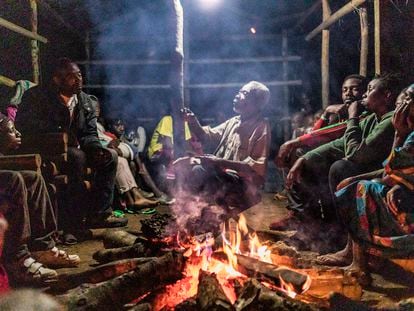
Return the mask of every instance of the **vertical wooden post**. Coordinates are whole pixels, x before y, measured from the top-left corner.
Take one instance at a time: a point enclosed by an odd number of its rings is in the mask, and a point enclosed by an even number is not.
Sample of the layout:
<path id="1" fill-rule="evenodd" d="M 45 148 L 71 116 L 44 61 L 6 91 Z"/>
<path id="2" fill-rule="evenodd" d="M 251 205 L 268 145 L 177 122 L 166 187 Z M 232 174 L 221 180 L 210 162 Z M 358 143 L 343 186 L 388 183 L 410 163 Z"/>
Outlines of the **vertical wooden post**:
<path id="1" fill-rule="evenodd" d="M 325 108 L 329 105 L 329 47 L 330 35 L 329 30 L 322 30 L 322 44 L 321 59 L 321 63 L 322 97 L 322 107 Z M 323 22 L 327 20 L 331 14 L 331 11 L 328 0 L 322 0 Z"/>
<path id="2" fill-rule="evenodd" d="M 31 40 L 31 54 L 32 58 L 33 78 L 33 82 L 37 84 L 39 84 L 40 76 L 39 55 L 39 48 L 38 41 L 36 40 Z M 37 4 L 36 0 L 30 0 L 31 14 L 31 28 L 32 32 L 37 34 L 38 28 L 38 17 Z"/>
<path id="3" fill-rule="evenodd" d="M 172 109 L 173 125 L 174 156 L 176 158 L 183 156 L 185 153 L 186 145 L 185 140 L 184 121 L 180 112 L 180 109 L 184 108 L 184 11 L 182 6 L 180 0 L 171 0 L 173 8 L 174 27 L 175 31 L 174 45 L 172 53 L 171 64 L 170 82 L 171 92 L 170 104 Z"/>
<path id="4" fill-rule="evenodd" d="M 375 74 L 381 74 L 381 46 L 380 25 L 380 0 L 374 0 L 374 38 L 375 44 L 374 42 L 375 48 Z"/>
<path id="5" fill-rule="evenodd" d="M 88 31 L 86 32 L 85 41 L 85 53 L 87 63 L 86 61 L 85 65 L 85 71 L 86 83 L 90 84 L 90 59 L 91 61 L 90 52 L 90 32 Z"/>
<path id="6" fill-rule="evenodd" d="M 287 31 L 283 29 L 282 34 L 282 57 L 284 57 L 282 67 L 283 71 L 282 78 L 283 81 L 288 81 L 289 79 L 289 73 L 288 69 L 289 69 L 288 61 L 286 57 L 288 56 L 288 42 Z M 283 89 L 283 107 L 282 111 L 283 117 L 286 120 L 289 115 L 289 101 L 290 97 L 289 90 L 289 86 L 284 84 Z M 290 129 L 290 125 L 289 122 L 284 122 L 283 127 L 284 138 L 287 142 L 291 137 Z"/>
<path id="7" fill-rule="evenodd" d="M 361 40 L 360 61 L 360 67 L 359 71 L 360 75 L 365 76 L 365 78 L 367 74 L 367 70 L 368 48 L 369 39 L 368 30 L 368 23 L 367 8 L 364 6 L 359 9 L 360 24 L 361 32 Z"/>

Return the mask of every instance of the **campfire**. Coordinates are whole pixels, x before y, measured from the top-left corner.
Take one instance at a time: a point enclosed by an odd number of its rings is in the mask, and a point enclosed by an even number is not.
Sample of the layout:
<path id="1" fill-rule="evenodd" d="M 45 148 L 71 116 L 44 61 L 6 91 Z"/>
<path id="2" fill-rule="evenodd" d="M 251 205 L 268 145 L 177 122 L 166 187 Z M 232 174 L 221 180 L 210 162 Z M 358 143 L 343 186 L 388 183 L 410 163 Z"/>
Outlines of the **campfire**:
<path id="1" fill-rule="evenodd" d="M 74 309 L 95 310 L 106 304 L 121 308 L 126 304 L 134 306 L 133 310 L 273 310 L 311 310 L 329 306 L 329 294 L 334 291 L 353 299 L 358 299 L 361 294 L 361 288 L 353 277 L 344 275 L 342 271 L 294 267 L 295 260 L 285 260 L 287 256 L 276 252 L 271 242 L 261 242 L 257 233 L 249 230 L 244 216 L 240 215 L 238 222 L 226 221 L 221 227 L 220 232 L 191 235 L 187 232 L 181 232 L 173 236 L 165 236 L 165 231 L 158 229 L 165 226 L 172 220 L 170 215 L 156 215 L 149 219 L 143 220 L 142 230 L 146 237 L 133 235 L 124 231 L 108 231 L 104 240 L 105 249 L 95 253 L 94 258 L 104 264 L 92 271 L 74 276 L 64 276 L 59 289 L 63 291 L 73 288 L 60 297 Z"/>

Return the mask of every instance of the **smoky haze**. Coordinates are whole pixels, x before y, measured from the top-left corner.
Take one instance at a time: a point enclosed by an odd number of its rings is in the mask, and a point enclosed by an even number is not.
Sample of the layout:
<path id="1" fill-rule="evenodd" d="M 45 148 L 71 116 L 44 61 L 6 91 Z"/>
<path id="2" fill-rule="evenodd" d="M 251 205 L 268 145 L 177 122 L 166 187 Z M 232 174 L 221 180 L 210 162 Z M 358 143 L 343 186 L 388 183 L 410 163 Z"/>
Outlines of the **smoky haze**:
<path id="1" fill-rule="evenodd" d="M 170 69 L 168 63 L 145 64 L 144 60 L 157 61 L 168 61 L 173 48 L 174 30 L 172 26 L 172 8 L 163 1 L 155 1 L 152 5 L 145 1 L 122 1 L 122 8 L 109 17 L 108 6 L 105 2 L 98 3 L 92 0 L 90 16 L 93 22 L 100 25 L 99 30 L 91 33 L 91 61 L 114 61 L 110 64 L 93 64 L 89 66 L 88 85 L 113 85 L 109 88 L 92 88 L 88 91 L 98 95 L 103 99 L 105 113 L 116 114 L 126 119 L 129 124 L 136 124 L 138 119 L 141 124 L 151 129 L 164 113 L 168 112 L 168 80 Z M 188 44 L 184 61 L 194 60 L 266 57 L 281 56 L 281 35 L 274 35 L 263 38 L 262 34 L 268 29 L 259 25 L 253 20 L 247 18 L 237 6 L 235 1 L 225 2 L 224 7 L 215 11 L 203 12 L 194 1 L 184 1 L 185 31 L 185 40 Z M 214 123 L 218 113 L 227 118 L 233 115 L 232 100 L 239 87 L 251 80 L 264 81 L 282 80 L 282 62 L 201 63 L 190 62 L 186 83 L 193 86 L 190 90 L 190 99 L 186 104 L 206 123 Z M 267 115 L 279 115 L 282 97 L 282 87 L 270 87 L 272 94 L 272 100 L 268 108 Z M 300 65 L 292 62 L 288 79 L 300 80 Z M 235 83 L 236 85 L 229 87 L 202 88 L 206 84 L 224 84 Z M 143 85 L 163 85 L 163 88 L 142 89 Z M 249 31 L 252 25 L 257 28 L 256 36 Z M 109 18 L 103 23 L 102 18 Z M 119 62 L 132 63 L 128 65 Z"/>

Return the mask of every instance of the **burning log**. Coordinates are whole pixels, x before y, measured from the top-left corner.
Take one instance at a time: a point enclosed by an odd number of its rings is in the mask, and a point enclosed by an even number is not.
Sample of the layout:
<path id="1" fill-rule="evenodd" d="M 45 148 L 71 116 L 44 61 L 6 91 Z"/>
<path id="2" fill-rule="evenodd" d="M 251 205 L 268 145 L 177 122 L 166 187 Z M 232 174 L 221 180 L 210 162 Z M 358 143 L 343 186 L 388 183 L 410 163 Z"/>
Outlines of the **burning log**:
<path id="1" fill-rule="evenodd" d="M 288 297 L 281 296 L 274 292 L 261 285 L 256 279 L 251 279 L 245 283 L 245 284 L 240 295 L 235 303 L 234 307 L 238 311 L 272 310 L 314 310 L 314 308 L 306 304 L 299 301 L 294 300 Z"/>
<path id="2" fill-rule="evenodd" d="M 291 284 L 294 290 L 299 293 L 303 292 L 305 284 L 308 282 L 308 276 L 293 270 L 286 267 L 279 267 L 275 265 L 268 263 L 263 262 L 253 258 L 238 254 L 237 257 L 238 269 L 240 272 L 249 276 L 257 276 L 257 275 L 265 277 L 271 280 L 274 284 L 278 286 L 282 286 L 281 279 L 286 283 Z"/>
<path id="3" fill-rule="evenodd" d="M 175 311 L 198 311 L 199 309 L 199 307 L 195 298 L 190 298 L 186 300 L 179 304 L 175 307 Z"/>
<path id="4" fill-rule="evenodd" d="M 337 293 L 333 293 L 329 298 L 329 304 L 331 309 L 334 310 L 350 311 L 355 310 L 365 311 L 372 310 L 368 307 L 362 304 L 354 301 L 341 294 Z"/>
<path id="5" fill-rule="evenodd" d="M 103 236 L 104 242 L 104 247 L 107 248 L 113 248 L 129 246 L 135 244 L 138 237 L 125 231 L 121 230 L 106 230 Z"/>
<path id="6" fill-rule="evenodd" d="M 67 306 L 67 310 L 101 310 L 107 306 L 112 310 L 122 309 L 122 306 L 126 303 L 153 290 L 157 290 L 166 285 L 174 282 L 182 277 L 182 273 L 185 261 L 184 257 L 179 252 L 170 252 L 159 258 L 156 258 L 148 262 L 138 266 L 133 270 L 111 280 L 97 284 L 85 284 L 70 291 L 66 294 L 57 297 Z"/>
<path id="7" fill-rule="evenodd" d="M 75 287 L 80 285 L 84 283 L 94 283 L 94 284 L 108 280 L 123 274 L 130 271 L 134 269 L 138 266 L 147 262 L 156 259 L 153 257 L 146 258 L 137 258 L 125 260 L 121 260 L 107 264 L 96 267 L 82 272 L 69 274 L 69 273 L 64 274 L 60 274 L 58 281 L 53 286 L 53 290 L 64 291 Z"/>
<path id="8" fill-rule="evenodd" d="M 93 254 L 93 258 L 100 263 L 105 263 L 117 260 L 125 259 L 130 258 L 135 258 L 153 256 L 158 253 L 158 249 L 156 247 L 152 248 L 148 247 L 142 243 L 137 243 L 133 245 L 117 248 L 104 249 L 98 251 Z"/>
<path id="9" fill-rule="evenodd" d="M 226 296 L 214 273 L 210 274 L 210 273 L 200 270 L 199 278 L 199 282 L 197 296 L 197 301 L 199 306 L 201 310 L 233 310 L 231 303 Z"/>

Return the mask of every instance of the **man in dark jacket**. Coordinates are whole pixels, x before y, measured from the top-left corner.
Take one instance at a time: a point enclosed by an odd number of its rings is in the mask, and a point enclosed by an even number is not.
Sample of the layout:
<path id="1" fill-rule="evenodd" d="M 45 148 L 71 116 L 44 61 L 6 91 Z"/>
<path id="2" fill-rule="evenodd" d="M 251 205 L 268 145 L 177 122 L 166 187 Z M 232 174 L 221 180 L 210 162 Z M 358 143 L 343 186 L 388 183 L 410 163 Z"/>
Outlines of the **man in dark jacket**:
<path id="1" fill-rule="evenodd" d="M 64 226 L 64 231 L 71 232 L 80 229 L 80 221 L 85 215 L 90 222 L 91 227 L 117 227 L 126 225 L 127 219 L 113 217 L 112 208 L 114 185 L 117 163 L 117 154 L 112 150 L 102 147 L 98 139 L 95 114 L 90 97 L 82 91 L 83 81 L 79 67 L 73 62 L 66 58 L 61 58 L 58 62 L 53 73 L 52 81 L 47 88 L 36 87 L 24 96 L 16 121 L 23 133 L 33 133 L 34 129 L 43 133 L 52 132 L 66 132 L 69 138 L 68 149 L 68 168 L 67 173 L 69 180 L 67 195 L 67 206 L 61 207 L 62 215 L 60 224 Z M 87 166 L 93 167 L 95 171 L 93 186 L 93 198 L 85 212 L 85 198 L 84 176 Z"/>

